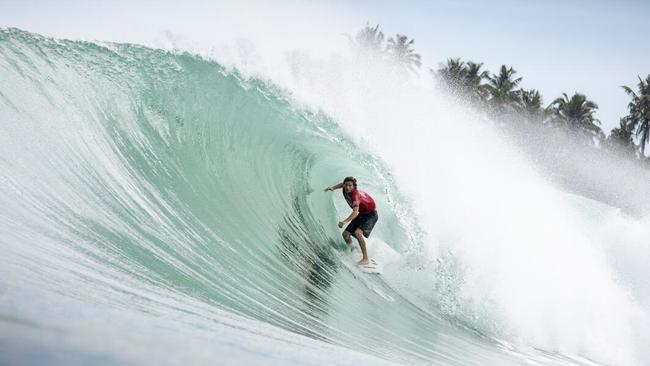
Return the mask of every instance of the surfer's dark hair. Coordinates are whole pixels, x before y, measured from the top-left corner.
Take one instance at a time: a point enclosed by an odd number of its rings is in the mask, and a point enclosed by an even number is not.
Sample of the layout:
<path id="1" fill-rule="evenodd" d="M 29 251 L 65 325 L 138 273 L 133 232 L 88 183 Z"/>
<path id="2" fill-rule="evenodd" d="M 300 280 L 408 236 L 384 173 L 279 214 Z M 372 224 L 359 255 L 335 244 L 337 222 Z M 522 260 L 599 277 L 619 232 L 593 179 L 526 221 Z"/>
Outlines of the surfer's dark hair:
<path id="1" fill-rule="evenodd" d="M 357 182 L 356 178 L 352 177 L 353 176 L 349 176 L 345 178 L 343 182 L 344 184 L 349 181 L 353 183 L 354 187 L 357 188 Z"/>

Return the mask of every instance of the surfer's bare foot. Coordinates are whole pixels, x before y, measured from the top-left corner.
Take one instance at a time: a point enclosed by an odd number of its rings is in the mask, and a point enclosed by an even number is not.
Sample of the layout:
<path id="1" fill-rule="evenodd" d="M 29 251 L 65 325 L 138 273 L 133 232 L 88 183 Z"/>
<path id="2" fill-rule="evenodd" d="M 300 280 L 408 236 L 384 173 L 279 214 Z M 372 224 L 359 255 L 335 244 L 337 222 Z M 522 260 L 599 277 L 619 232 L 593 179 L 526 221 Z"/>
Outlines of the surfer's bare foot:
<path id="1" fill-rule="evenodd" d="M 365 259 L 362 259 L 356 263 L 360 266 L 367 265 L 369 264 L 369 261 L 366 257 Z"/>

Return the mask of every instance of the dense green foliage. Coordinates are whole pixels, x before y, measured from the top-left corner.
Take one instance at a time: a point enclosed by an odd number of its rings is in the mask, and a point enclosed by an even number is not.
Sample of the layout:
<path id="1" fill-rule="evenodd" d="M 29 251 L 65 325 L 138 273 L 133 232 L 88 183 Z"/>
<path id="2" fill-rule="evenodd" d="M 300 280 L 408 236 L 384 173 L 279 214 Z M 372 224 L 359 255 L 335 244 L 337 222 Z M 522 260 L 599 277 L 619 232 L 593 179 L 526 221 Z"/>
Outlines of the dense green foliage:
<path id="1" fill-rule="evenodd" d="M 496 75 L 483 68 L 483 63 L 463 61 L 459 58 L 450 58 L 436 70 L 429 69 L 440 86 L 450 94 L 487 113 L 493 120 L 534 124 L 562 131 L 576 139 L 577 143 L 623 154 L 633 158 L 650 161 L 645 154 L 647 145 L 650 140 L 650 74 L 644 80 L 640 78 L 636 91 L 627 86 L 621 86 L 631 99 L 628 105 L 628 114 L 620 119 L 619 126 L 613 129 L 607 137 L 601 128 L 601 122 L 594 116 L 599 106 L 583 94 L 576 92 L 570 96 L 565 93 L 544 107 L 542 95 L 536 89 L 526 90 L 520 87 L 523 77 L 517 77 L 517 71 L 511 66 L 502 65 Z M 393 61 L 409 72 L 416 72 L 421 66 L 421 56 L 413 50 L 414 40 L 401 34 L 391 37 L 384 45 L 384 35 L 380 30 L 378 25 L 371 27 L 367 25 L 353 37 L 348 36 L 354 49 L 362 51 L 374 57 Z"/>

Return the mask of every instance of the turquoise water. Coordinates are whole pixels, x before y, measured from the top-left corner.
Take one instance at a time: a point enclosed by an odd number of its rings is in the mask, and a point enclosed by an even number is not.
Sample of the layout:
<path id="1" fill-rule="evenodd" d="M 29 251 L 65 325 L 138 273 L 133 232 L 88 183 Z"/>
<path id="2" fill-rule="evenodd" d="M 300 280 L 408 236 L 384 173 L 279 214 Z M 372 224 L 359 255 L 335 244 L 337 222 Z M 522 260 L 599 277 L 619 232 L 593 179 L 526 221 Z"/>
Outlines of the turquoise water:
<path id="1" fill-rule="evenodd" d="M 400 274 L 417 270 L 413 249 L 423 244 L 412 231 L 421 224 L 404 217 L 414 217 L 383 160 L 348 138 L 335 119 L 322 112 L 297 108 L 281 89 L 258 80 L 245 79 L 214 62 L 189 54 L 174 54 L 137 45 L 92 43 L 51 39 L 14 29 L 0 30 L 0 250 L 0 362 L 14 364 L 146 364 L 217 363 L 324 364 L 379 363 L 471 365 L 538 364 L 588 364 L 588 355 L 571 356 L 530 346 L 519 347 L 483 325 L 497 320 L 469 319 L 457 312 L 459 297 L 450 295 L 456 272 L 451 263 L 440 260 L 421 266 L 418 296 L 404 288 Z M 347 213 L 340 195 L 321 191 L 352 172 L 378 202 L 381 220 L 369 244 L 377 258 L 385 262 L 384 276 L 368 276 L 354 269 L 335 222 Z"/>

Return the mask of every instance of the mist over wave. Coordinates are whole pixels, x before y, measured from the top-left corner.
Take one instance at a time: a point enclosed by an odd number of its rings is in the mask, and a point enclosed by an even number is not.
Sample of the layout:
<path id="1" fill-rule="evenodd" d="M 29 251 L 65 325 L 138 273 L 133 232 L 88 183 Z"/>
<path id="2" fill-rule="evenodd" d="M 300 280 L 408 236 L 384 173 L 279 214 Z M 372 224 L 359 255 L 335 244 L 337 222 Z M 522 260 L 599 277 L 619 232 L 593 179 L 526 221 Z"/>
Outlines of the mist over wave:
<path id="1" fill-rule="evenodd" d="M 323 57 L 302 49 L 276 58 L 258 51 L 255 41 L 240 41 L 238 46 L 204 53 L 204 57 L 128 45 L 57 41 L 10 28 L 0 32 L 0 112 L 4 132 L 0 138 L 1 194 L 0 271 L 10 289 L 25 281 L 76 298 L 170 318 L 191 314 L 205 321 L 188 322 L 190 328 L 212 322 L 250 329 L 252 333 L 271 334 L 264 324 L 311 339 L 400 363 L 498 364 L 534 361 L 551 364 L 580 363 L 586 359 L 615 364 L 646 364 L 650 286 L 643 258 L 647 258 L 648 221 L 628 217 L 612 207 L 559 191 L 528 159 L 475 114 L 443 95 L 424 78 L 404 75 L 394 65 L 376 62 L 346 51 Z M 346 214 L 340 198 L 320 192 L 345 175 L 355 175 L 380 204 L 381 221 L 373 235 L 375 247 L 394 254 L 381 278 L 362 279 L 347 268 L 336 217 Z M 29 316 L 4 302 L 3 311 L 16 318 Z"/>
<path id="2" fill-rule="evenodd" d="M 594 157 L 571 145 L 573 140 L 556 140 L 550 135 L 529 139 L 540 147 L 557 144 L 558 161 L 535 162 L 516 145 L 512 144 L 512 137 L 500 134 L 482 115 L 440 92 L 430 77 L 407 74 L 397 65 L 373 59 L 371 55 L 340 51 L 345 56 L 322 58 L 299 52 L 289 55 L 285 64 L 252 63 L 238 55 L 232 63 L 252 75 L 261 75 L 289 89 L 294 100 L 333 116 L 358 144 L 367 146 L 387 164 L 400 192 L 405 194 L 417 217 L 418 248 L 409 253 L 418 270 L 405 272 L 399 283 L 472 325 L 491 334 L 525 345 L 585 356 L 606 362 L 628 364 L 649 362 L 644 345 L 650 337 L 647 275 L 640 275 L 643 259 L 631 259 L 630 252 L 638 253 L 638 258 L 647 258 L 648 218 L 633 219 L 617 210 L 594 201 L 570 195 L 558 189 L 547 168 L 551 164 L 576 171 L 573 176 L 591 191 L 601 191 L 594 196 L 647 214 L 646 189 L 638 186 L 649 177 L 647 172 L 635 167 L 622 169 L 628 163 L 611 158 L 593 161 Z M 564 180 L 563 189 L 580 192 L 579 184 Z M 613 186 L 611 177 L 602 177 L 607 173 L 621 175 Z M 214 57 L 228 59 L 232 52 Z"/>

